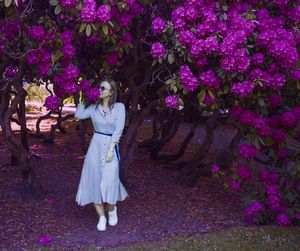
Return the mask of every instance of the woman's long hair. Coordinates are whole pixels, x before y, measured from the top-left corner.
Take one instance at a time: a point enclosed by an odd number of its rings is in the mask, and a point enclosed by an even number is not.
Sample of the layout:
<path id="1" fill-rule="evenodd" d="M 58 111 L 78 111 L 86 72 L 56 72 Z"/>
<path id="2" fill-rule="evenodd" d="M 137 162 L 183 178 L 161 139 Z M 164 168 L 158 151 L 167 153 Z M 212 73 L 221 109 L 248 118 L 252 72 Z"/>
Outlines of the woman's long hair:
<path id="1" fill-rule="evenodd" d="M 112 94 L 109 99 L 108 104 L 109 108 L 112 108 L 115 103 L 116 103 L 118 91 L 117 89 L 117 85 L 115 81 L 112 79 L 106 79 L 101 82 L 101 83 L 104 82 L 108 82 L 111 88 L 110 91 L 111 95 Z M 100 97 L 96 103 L 96 109 L 99 105 L 99 104 L 103 105 L 103 99 L 101 98 Z"/>

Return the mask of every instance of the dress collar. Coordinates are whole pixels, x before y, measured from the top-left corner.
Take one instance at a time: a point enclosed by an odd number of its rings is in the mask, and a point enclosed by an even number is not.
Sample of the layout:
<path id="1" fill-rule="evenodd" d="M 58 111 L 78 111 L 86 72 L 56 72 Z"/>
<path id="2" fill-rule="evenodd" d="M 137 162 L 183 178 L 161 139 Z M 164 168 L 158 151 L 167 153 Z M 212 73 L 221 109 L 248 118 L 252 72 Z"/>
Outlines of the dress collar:
<path id="1" fill-rule="evenodd" d="M 98 107 L 98 108 L 100 112 L 103 116 L 105 116 L 112 112 L 113 109 L 115 104 L 114 104 L 105 112 L 103 109 L 102 105 L 100 103 Z"/>

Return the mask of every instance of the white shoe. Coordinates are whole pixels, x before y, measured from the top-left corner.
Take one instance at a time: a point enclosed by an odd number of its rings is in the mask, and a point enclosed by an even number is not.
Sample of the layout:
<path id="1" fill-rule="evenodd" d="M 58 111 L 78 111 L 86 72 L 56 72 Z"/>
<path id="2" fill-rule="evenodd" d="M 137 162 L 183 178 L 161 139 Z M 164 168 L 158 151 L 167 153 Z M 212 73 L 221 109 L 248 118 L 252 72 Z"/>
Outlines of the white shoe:
<path id="1" fill-rule="evenodd" d="M 105 216 L 104 215 L 99 217 L 99 221 L 97 225 L 97 229 L 100 231 L 104 231 L 106 230 L 106 226 L 107 220 Z"/>
<path id="2" fill-rule="evenodd" d="M 109 225 L 114 226 L 116 225 L 118 221 L 117 212 L 117 208 L 118 207 L 114 206 L 114 210 L 112 211 L 108 211 L 109 219 Z"/>

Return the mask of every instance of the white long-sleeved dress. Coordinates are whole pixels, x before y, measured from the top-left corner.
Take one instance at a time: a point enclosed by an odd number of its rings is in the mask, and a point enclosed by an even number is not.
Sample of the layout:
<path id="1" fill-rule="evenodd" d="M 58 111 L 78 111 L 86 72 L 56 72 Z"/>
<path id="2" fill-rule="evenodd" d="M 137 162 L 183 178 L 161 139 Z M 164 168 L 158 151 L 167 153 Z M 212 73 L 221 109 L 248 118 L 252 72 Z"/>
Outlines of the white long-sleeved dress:
<path id="1" fill-rule="evenodd" d="M 107 153 L 111 142 L 116 142 L 117 145 L 124 129 L 125 119 L 125 107 L 123 103 L 116 103 L 105 113 L 100 105 L 96 108 L 95 104 L 89 106 L 85 108 L 84 104 L 78 104 L 74 116 L 79 119 L 84 119 L 91 118 L 93 125 L 95 131 L 107 134 L 112 134 L 111 136 L 95 133 L 94 134 L 85 157 L 78 189 L 76 197 L 76 201 L 79 205 L 83 206 L 90 203 L 100 203 L 107 202 L 111 204 L 116 204 L 117 201 L 122 201 L 129 196 L 119 178 L 119 160 L 117 154 L 119 154 L 118 148 L 114 148 L 114 159 L 110 162 L 106 162 Z"/>

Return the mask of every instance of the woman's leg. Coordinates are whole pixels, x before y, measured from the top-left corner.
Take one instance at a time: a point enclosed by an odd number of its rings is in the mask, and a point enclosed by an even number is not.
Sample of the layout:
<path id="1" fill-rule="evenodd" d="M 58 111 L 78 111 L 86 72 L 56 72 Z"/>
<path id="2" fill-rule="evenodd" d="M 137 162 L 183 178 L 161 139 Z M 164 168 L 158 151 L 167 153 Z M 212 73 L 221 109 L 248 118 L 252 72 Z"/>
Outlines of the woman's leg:
<path id="1" fill-rule="evenodd" d="M 108 205 L 108 209 L 109 211 L 113 211 L 114 209 L 114 204 L 111 204 L 107 203 Z"/>
<path id="2" fill-rule="evenodd" d="M 94 206 L 99 217 L 105 215 L 104 211 L 104 207 L 103 204 L 98 204 L 94 203 Z"/>

